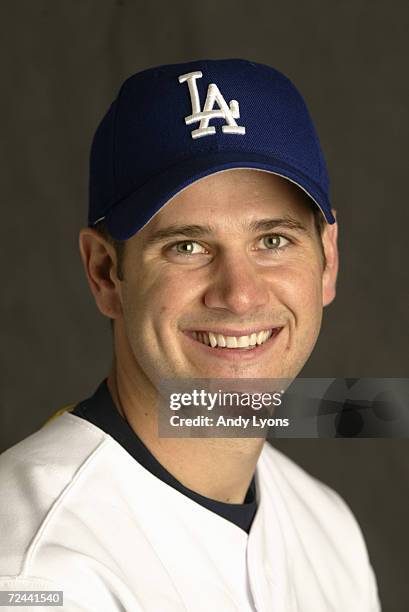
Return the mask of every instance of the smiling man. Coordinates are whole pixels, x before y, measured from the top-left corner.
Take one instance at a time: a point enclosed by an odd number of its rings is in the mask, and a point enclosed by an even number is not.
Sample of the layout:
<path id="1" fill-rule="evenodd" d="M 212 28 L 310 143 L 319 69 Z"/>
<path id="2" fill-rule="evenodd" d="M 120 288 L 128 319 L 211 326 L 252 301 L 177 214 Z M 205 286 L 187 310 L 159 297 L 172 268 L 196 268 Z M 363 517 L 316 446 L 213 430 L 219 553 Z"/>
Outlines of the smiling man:
<path id="1" fill-rule="evenodd" d="M 259 437 L 215 438 L 161 437 L 158 433 L 158 391 L 164 379 L 294 379 L 307 361 L 319 335 L 323 309 L 334 300 L 338 266 L 337 225 L 329 200 L 326 167 L 315 131 L 301 95 L 287 78 L 270 67 L 242 60 L 211 60 L 152 68 L 128 78 L 98 128 L 92 147 L 89 222 L 80 234 L 80 250 L 88 281 L 99 311 L 113 322 L 114 359 L 112 369 L 93 395 L 58 417 L 0 457 L 0 476 L 5 492 L 0 518 L 4 541 L 0 549 L 0 587 L 4 590 L 63 590 L 65 610 L 156 611 L 369 612 L 380 611 L 376 583 L 360 528 L 343 500 Z"/>

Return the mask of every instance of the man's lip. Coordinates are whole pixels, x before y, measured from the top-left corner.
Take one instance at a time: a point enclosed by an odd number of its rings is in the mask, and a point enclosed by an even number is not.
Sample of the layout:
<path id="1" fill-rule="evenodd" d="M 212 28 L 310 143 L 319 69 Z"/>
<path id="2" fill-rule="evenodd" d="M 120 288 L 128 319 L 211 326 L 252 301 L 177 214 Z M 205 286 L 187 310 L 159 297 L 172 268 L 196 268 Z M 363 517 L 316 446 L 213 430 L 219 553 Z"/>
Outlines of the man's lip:
<path id="1" fill-rule="evenodd" d="M 206 333 L 221 334 L 225 336 L 236 336 L 234 337 L 248 336 L 254 333 L 258 333 L 262 331 L 266 331 L 276 329 L 280 329 L 284 326 L 280 325 L 268 325 L 264 327 L 249 328 L 238 330 L 224 328 L 220 329 L 206 329 L 198 327 L 181 330 L 186 334 L 190 335 L 194 332 L 202 333 Z"/>
<path id="2" fill-rule="evenodd" d="M 247 362 L 256 361 L 269 351 L 271 346 L 275 343 L 280 336 L 284 326 L 273 328 L 277 330 L 277 332 L 272 334 L 264 343 L 255 346 L 251 349 L 241 348 L 214 347 L 214 348 L 194 339 L 192 333 L 184 333 L 187 342 L 194 344 L 201 353 L 202 354 L 212 358 L 220 360 L 222 362 L 226 360 L 240 363 Z"/>

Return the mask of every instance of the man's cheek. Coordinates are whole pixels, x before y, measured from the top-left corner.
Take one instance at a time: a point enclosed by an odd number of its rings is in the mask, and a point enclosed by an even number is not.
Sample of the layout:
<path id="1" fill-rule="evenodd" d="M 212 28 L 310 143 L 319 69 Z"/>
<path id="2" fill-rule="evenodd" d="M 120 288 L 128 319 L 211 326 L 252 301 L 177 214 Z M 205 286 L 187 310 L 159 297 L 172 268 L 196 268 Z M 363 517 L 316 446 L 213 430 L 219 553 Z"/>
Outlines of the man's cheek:
<path id="1" fill-rule="evenodd" d="M 321 300 L 322 284 L 322 274 L 318 266 L 316 267 L 305 267 L 293 280 L 294 293 L 295 293 L 299 301 L 303 303 L 305 308 L 316 310 Z"/>
<path id="2" fill-rule="evenodd" d="M 312 270 L 306 267 L 296 270 L 289 268 L 284 275 L 280 271 L 280 276 L 276 275 L 270 283 L 270 291 L 272 296 L 272 300 L 278 301 L 285 305 L 292 311 L 299 314 L 309 311 L 313 308 L 317 308 L 317 302 L 319 302 L 321 293 L 321 278 Z"/>

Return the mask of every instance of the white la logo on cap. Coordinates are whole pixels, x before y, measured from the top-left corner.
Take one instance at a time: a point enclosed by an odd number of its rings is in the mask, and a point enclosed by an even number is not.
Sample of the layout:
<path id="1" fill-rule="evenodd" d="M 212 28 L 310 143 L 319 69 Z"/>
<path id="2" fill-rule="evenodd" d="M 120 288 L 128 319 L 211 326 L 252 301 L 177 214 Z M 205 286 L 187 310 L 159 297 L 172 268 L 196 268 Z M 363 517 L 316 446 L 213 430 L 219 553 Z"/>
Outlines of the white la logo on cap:
<path id="1" fill-rule="evenodd" d="M 201 111 L 199 93 L 197 88 L 196 79 L 203 77 L 202 71 L 195 71 L 179 76 L 178 79 L 180 83 L 187 82 L 191 99 L 192 109 L 192 114 L 184 118 L 187 125 L 200 121 L 200 125 L 198 129 L 192 131 L 191 135 L 193 139 L 208 135 L 215 134 L 216 128 L 209 125 L 209 121 L 214 118 L 224 118 L 228 125 L 222 125 L 222 131 L 225 133 L 245 135 L 245 127 L 238 126 L 235 120 L 240 118 L 239 105 L 236 100 L 232 100 L 227 104 L 217 85 L 213 83 L 209 84 L 207 94 L 203 111 Z M 219 109 L 214 109 L 215 102 L 219 104 Z"/>

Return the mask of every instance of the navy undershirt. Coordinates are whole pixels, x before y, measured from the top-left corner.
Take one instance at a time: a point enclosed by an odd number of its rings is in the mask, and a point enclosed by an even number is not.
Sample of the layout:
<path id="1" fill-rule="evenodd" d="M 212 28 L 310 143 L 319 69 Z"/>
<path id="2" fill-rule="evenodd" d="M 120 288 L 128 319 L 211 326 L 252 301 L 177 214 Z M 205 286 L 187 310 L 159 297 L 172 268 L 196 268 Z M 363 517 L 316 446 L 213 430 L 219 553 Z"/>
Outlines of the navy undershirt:
<path id="1" fill-rule="evenodd" d="M 186 487 L 164 468 L 143 443 L 128 423 L 122 416 L 116 408 L 105 379 L 91 397 L 77 404 L 71 413 L 90 422 L 114 438 L 134 459 L 155 476 L 204 507 L 235 524 L 248 534 L 257 508 L 254 475 L 251 482 L 243 504 L 230 504 L 214 500 L 203 496 Z"/>

